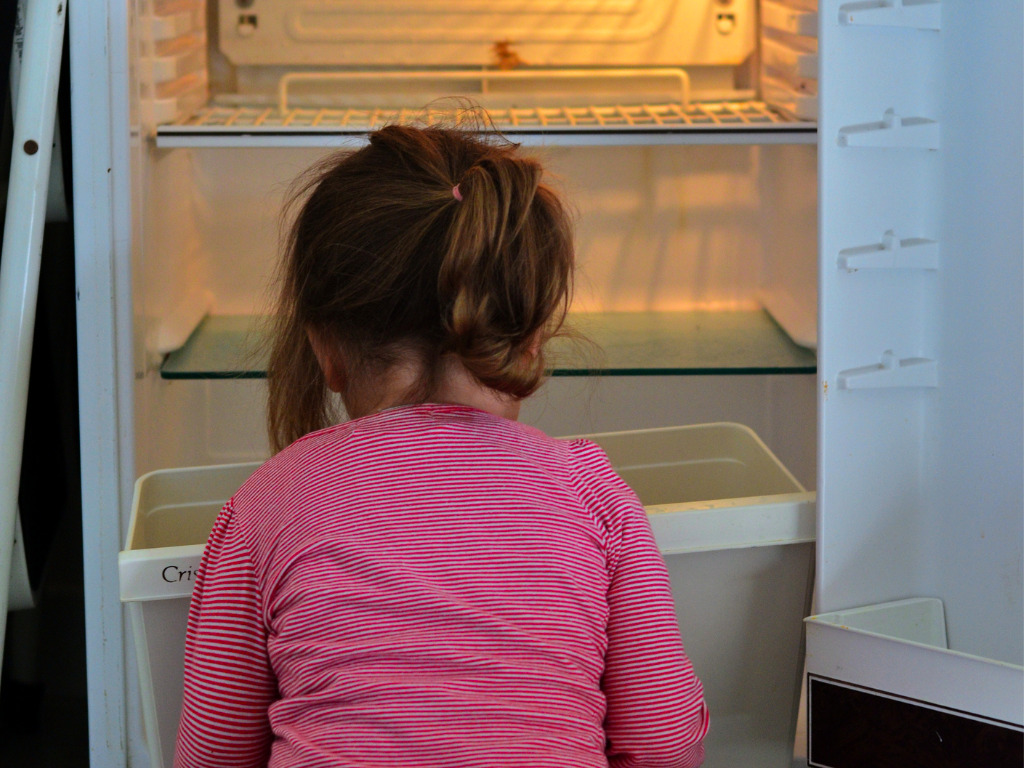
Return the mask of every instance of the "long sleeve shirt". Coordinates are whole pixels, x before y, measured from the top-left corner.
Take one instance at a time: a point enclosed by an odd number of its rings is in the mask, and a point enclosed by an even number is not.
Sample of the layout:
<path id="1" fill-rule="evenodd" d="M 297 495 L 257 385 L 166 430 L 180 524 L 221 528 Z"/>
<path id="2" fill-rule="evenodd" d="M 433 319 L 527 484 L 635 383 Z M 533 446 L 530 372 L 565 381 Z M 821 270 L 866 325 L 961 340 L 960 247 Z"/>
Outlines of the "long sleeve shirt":
<path id="1" fill-rule="evenodd" d="M 179 768 L 269 766 L 392 768 L 422 766 L 689 768 L 701 764 L 708 719 L 701 687 L 682 645 L 665 568 L 641 505 L 593 442 L 555 440 L 528 426 L 460 405 L 426 404 L 395 408 L 311 434 L 278 454 L 260 468 L 221 511 L 210 536 L 194 589 L 186 639 L 185 690 L 175 763 Z"/>

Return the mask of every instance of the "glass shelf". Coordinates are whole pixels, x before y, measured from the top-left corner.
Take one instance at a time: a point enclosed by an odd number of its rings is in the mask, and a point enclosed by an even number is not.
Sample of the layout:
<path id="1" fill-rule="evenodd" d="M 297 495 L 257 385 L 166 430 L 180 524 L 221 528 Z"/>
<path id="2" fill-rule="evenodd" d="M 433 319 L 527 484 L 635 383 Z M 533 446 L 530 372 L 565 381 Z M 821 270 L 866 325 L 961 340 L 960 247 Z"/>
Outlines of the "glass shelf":
<path id="1" fill-rule="evenodd" d="M 663 375 L 785 374 L 816 372 L 816 352 L 796 345 L 765 311 L 742 311 L 631 312 L 575 313 L 570 317 L 570 325 L 598 346 L 596 351 L 561 338 L 552 341 L 546 352 L 553 376 L 615 375 L 620 376 Z M 251 351 L 259 347 L 259 318 L 248 316 L 208 316 L 181 349 L 169 354 L 160 370 L 162 379 L 248 379 L 265 377 L 265 358 Z"/>

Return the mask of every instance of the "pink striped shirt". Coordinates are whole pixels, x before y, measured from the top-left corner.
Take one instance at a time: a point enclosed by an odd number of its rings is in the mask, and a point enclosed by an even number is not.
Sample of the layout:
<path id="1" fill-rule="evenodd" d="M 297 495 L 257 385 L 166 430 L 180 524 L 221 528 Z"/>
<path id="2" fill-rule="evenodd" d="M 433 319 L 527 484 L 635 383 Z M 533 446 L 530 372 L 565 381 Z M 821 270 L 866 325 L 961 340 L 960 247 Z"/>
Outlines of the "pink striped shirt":
<path id="1" fill-rule="evenodd" d="M 640 503 L 593 442 L 555 440 L 534 429 L 466 406 L 429 404 L 392 409 L 306 436 L 264 464 L 223 509 L 214 526 L 195 587 L 187 631 L 184 699 L 175 764 L 181 768 L 223 766 L 406 768 L 413 766 L 689 767 L 700 765 L 708 719 L 701 688 L 681 643 L 665 569 Z"/>

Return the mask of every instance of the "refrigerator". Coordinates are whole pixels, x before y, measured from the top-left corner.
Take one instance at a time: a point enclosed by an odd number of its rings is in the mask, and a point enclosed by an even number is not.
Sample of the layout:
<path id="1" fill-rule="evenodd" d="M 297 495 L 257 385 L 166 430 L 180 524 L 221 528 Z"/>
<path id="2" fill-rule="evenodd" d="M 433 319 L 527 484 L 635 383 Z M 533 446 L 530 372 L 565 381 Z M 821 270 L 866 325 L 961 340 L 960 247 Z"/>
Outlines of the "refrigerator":
<path id="1" fill-rule="evenodd" d="M 571 320 L 607 351 L 593 360 L 557 349 L 552 379 L 524 409 L 523 419 L 559 436 L 728 420 L 750 426 L 804 487 L 816 489 L 814 599 L 808 606 L 807 660 L 812 764 L 837 766 L 835 712 L 851 694 L 865 724 L 888 702 L 992 728 L 1013 747 L 1022 732 L 1024 640 L 1024 357 L 1024 120 L 1022 116 L 1024 13 L 1016 0 L 664 0 L 492 3 L 408 0 L 380 5 L 346 0 L 129 0 L 69 4 L 83 514 L 91 760 L 96 767 L 149 764 L 138 705 L 137 650 L 120 598 L 118 552 L 124 550 L 136 477 L 158 469 L 258 461 L 266 457 L 259 364 L 246 355 L 252 319 L 267 310 L 283 197 L 292 178 L 327 152 L 359 144 L 371 124 L 445 112 L 437 97 L 461 92 L 487 108 L 505 135 L 541 156 L 578 209 L 579 283 Z"/>

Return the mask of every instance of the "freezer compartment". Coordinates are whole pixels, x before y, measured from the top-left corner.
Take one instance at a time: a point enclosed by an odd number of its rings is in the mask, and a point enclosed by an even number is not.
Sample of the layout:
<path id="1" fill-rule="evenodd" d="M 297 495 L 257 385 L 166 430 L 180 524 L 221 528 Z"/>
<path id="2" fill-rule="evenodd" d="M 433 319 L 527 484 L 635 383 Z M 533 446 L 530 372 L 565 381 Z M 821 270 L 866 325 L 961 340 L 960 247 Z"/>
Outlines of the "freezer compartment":
<path id="1" fill-rule="evenodd" d="M 761 96 L 769 106 L 797 120 L 816 120 L 818 111 L 818 54 L 817 35 L 818 17 L 816 0 L 761 0 L 761 27 L 760 46 L 761 68 Z"/>
<path id="2" fill-rule="evenodd" d="M 914 598 L 811 616 L 807 621 L 808 724 L 810 764 L 838 768 L 848 765 L 882 764 L 883 755 L 914 755 L 917 764 L 1019 766 L 1024 756 L 1024 667 L 960 652 L 948 646 L 943 602 L 936 598 Z"/>
<path id="3" fill-rule="evenodd" d="M 707 766 L 790 766 L 802 666 L 802 618 L 807 615 L 813 575 L 814 495 L 806 491 L 751 430 L 739 424 L 711 424 L 591 435 L 645 504 L 657 540 L 668 564 L 682 636 L 704 685 L 714 724 L 708 739 Z M 182 663 L 189 598 L 206 537 L 221 506 L 259 465 L 247 464 L 163 470 L 145 475 L 137 481 L 127 546 L 120 556 L 121 598 L 128 606 L 136 648 L 147 746 L 154 768 L 171 765 L 182 692 Z"/>
<path id="4" fill-rule="evenodd" d="M 219 50 L 236 66 L 386 66 L 390 67 L 489 66 L 499 63 L 541 66 L 628 66 L 640 61 L 649 64 L 721 65 L 742 63 L 754 46 L 756 17 L 754 0 L 633 0 L 624 3 L 605 0 L 520 0 L 514 3 L 500 2 L 397 0 L 386 3 L 367 3 L 356 0 L 333 0 L 319 3 L 271 0 L 243 4 L 237 0 L 217 0 Z M 514 54 L 516 62 L 506 60 Z"/>
<path id="5" fill-rule="evenodd" d="M 818 58 L 817 29 L 818 25 L 817 0 L 761 0 L 760 10 L 761 14 L 760 52 L 761 66 L 761 96 L 770 107 L 796 120 L 816 121 L 818 110 Z"/>
<path id="6" fill-rule="evenodd" d="M 437 101 L 449 96 L 466 97 L 483 106 L 498 129 L 544 143 L 716 141 L 814 142 L 814 124 L 784 116 L 758 99 L 755 65 L 758 57 L 758 8 L 755 0 L 633 0 L 624 4 L 584 0 L 570 4 L 541 0 L 507 4 L 404 0 L 379 5 L 341 0 L 317 3 L 265 0 L 257 4 L 226 0 L 152 0 L 139 4 L 135 22 L 141 55 L 137 71 L 141 121 L 160 147 L 336 145 L 392 122 L 453 120 Z"/>

